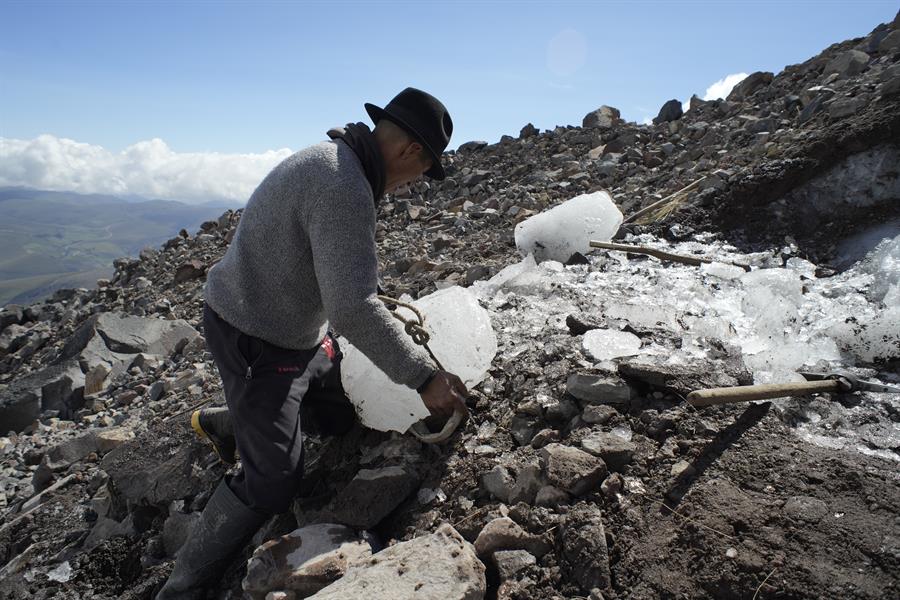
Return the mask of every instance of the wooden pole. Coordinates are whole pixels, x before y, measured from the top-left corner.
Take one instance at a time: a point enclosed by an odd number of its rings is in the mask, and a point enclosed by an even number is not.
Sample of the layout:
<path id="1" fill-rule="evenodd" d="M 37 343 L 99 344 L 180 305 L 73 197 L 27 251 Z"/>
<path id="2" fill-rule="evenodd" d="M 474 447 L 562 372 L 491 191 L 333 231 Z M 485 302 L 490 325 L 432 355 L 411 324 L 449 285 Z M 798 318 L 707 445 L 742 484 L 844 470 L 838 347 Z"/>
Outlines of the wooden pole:
<path id="1" fill-rule="evenodd" d="M 768 384 L 707 389 L 694 391 L 688 394 L 687 399 L 688 403 L 696 407 L 710 406 L 748 401 L 802 395 L 818 392 L 831 392 L 838 391 L 842 385 L 836 380 L 822 380 L 797 383 L 775 384 Z"/>
<path id="2" fill-rule="evenodd" d="M 666 260 L 696 266 L 717 262 L 710 259 L 679 255 L 656 249 L 642 246 L 633 246 L 629 245 L 598 241 L 590 241 L 590 247 L 641 254 L 653 256 L 662 260 Z M 750 272 L 750 266 L 737 263 L 730 263 L 743 269 Z"/>

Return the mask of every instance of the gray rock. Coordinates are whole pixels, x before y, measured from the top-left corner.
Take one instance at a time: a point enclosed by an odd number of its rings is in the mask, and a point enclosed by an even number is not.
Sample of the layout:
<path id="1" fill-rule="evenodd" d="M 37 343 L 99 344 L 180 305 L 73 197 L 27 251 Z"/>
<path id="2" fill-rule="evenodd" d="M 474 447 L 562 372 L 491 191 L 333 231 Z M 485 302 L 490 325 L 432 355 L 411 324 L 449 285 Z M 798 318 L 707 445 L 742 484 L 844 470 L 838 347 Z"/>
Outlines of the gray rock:
<path id="1" fill-rule="evenodd" d="M 535 434 L 536 425 L 532 417 L 521 415 L 515 415 L 512 419 L 510 425 L 510 431 L 519 446 L 529 445 Z"/>
<path id="2" fill-rule="evenodd" d="M 828 75 L 834 73 L 842 78 L 855 76 L 863 71 L 868 63 L 870 57 L 866 53 L 859 50 L 849 50 L 839 55 L 827 63 L 823 71 L 823 75 Z"/>
<path id="3" fill-rule="evenodd" d="M 594 432 L 582 439 L 581 444 L 586 451 L 601 458 L 611 470 L 620 471 L 630 462 L 637 445 L 615 434 L 607 432 Z"/>
<path id="4" fill-rule="evenodd" d="M 211 487 L 222 473 L 216 469 L 200 469 L 196 465 L 209 454 L 209 450 L 185 424 L 174 426 L 169 422 L 150 429 L 133 440 L 122 444 L 104 456 L 100 467 L 109 475 L 110 481 L 118 496 L 133 504 L 167 505 L 174 500 L 197 496 Z"/>
<path id="5" fill-rule="evenodd" d="M 633 379 L 657 388 L 664 388 L 684 396 L 694 390 L 721 387 L 731 387 L 752 383 L 752 377 L 743 365 L 732 364 L 726 361 L 718 361 L 713 365 L 707 362 L 699 362 L 682 365 L 667 365 L 659 361 L 642 358 L 638 358 L 629 361 L 621 362 L 618 367 L 619 373 L 627 379 Z"/>
<path id="6" fill-rule="evenodd" d="M 162 397 L 166 390 L 165 383 L 161 381 L 157 381 L 152 384 L 147 392 L 147 396 L 148 400 L 152 402 L 157 400 Z"/>
<path id="7" fill-rule="evenodd" d="M 372 549 L 368 542 L 360 538 L 354 530 L 339 524 L 319 523 L 300 528 L 278 538 L 266 542 L 256 549 L 247 564 L 247 572 L 242 584 L 243 590 L 250 598 L 262 600 L 271 590 L 288 590 L 304 598 L 317 592 L 346 574 L 349 568 L 360 565 L 372 556 Z"/>
<path id="8" fill-rule="evenodd" d="M 64 369 L 50 381 L 41 386 L 41 410 L 59 410 L 63 417 L 69 417 L 72 413 L 83 405 L 85 378 L 79 366 L 73 362 L 69 362 L 64 365 Z"/>
<path id="9" fill-rule="evenodd" d="M 4 307 L 0 312 L 0 332 L 4 331 L 9 326 L 13 324 L 22 324 L 24 320 L 24 315 L 22 307 L 18 305 L 10 304 Z"/>
<path id="10" fill-rule="evenodd" d="M 5 328 L 0 336 L 0 355 L 16 352 L 20 348 L 27 342 L 27 336 L 25 335 L 29 330 L 25 327 L 16 323 L 12 323 Z"/>
<path id="11" fill-rule="evenodd" d="M 878 51 L 881 53 L 886 53 L 893 52 L 900 49 L 900 28 L 889 33 L 882 39 L 878 45 Z"/>
<path id="12" fill-rule="evenodd" d="M 476 265 L 467 269 L 465 279 L 466 285 L 471 285 L 477 281 L 489 279 L 491 276 L 491 269 L 484 265 Z"/>
<path id="13" fill-rule="evenodd" d="M 793 496 L 788 499 L 783 508 L 784 514 L 791 518 L 811 523 L 817 523 L 828 514 L 828 505 L 823 501 L 814 497 L 802 496 Z"/>
<path id="14" fill-rule="evenodd" d="M 128 514 L 121 522 L 114 519 L 106 517 L 99 517 L 95 522 L 91 530 L 83 544 L 83 550 L 86 552 L 92 549 L 108 538 L 119 536 L 131 536 L 136 534 L 132 515 Z"/>
<path id="15" fill-rule="evenodd" d="M 571 577 L 579 584 L 583 591 L 587 592 L 595 588 L 606 589 L 610 586 L 609 556 L 601 510 L 594 505 L 581 503 L 568 510 L 562 532 L 563 549 L 562 554 L 565 567 Z"/>
<path id="16" fill-rule="evenodd" d="M 206 266 L 200 261 L 195 259 L 186 262 L 182 264 L 177 268 L 173 278 L 173 283 L 177 284 L 194 279 L 202 278 L 206 272 Z"/>
<path id="17" fill-rule="evenodd" d="M 457 151 L 461 153 L 478 151 L 483 149 L 489 144 L 485 141 L 470 141 L 460 145 Z"/>
<path id="18" fill-rule="evenodd" d="M 524 550 L 504 550 L 495 552 L 493 558 L 500 576 L 501 581 L 515 579 L 523 572 L 529 568 L 536 565 L 536 557 Z"/>
<path id="19" fill-rule="evenodd" d="M 602 424 L 606 423 L 618 414 L 619 414 L 617 410 L 611 406 L 605 405 L 587 405 L 582 414 L 582 418 L 586 423 L 593 424 Z"/>
<path id="20" fill-rule="evenodd" d="M 524 502 L 528 504 L 533 504 L 538 492 L 544 484 L 539 465 L 529 464 L 520 468 L 515 479 L 515 484 L 512 489 L 509 496 L 509 502 L 513 503 Z"/>
<path id="21" fill-rule="evenodd" d="M 178 346 L 197 338 L 199 334 L 195 328 L 185 321 L 125 316 L 113 313 L 104 313 L 97 319 L 96 330 L 110 350 L 117 353 L 134 354 L 140 353 L 155 354 L 167 357 L 173 354 Z"/>
<path id="22" fill-rule="evenodd" d="M 474 546 L 475 551 L 480 558 L 489 558 L 498 550 L 526 550 L 536 556 L 540 557 L 549 552 L 552 547 L 551 539 L 546 535 L 537 535 L 528 533 L 514 521 L 508 517 L 499 517 L 487 523 L 477 537 Z"/>
<path id="23" fill-rule="evenodd" d="M 63 417 L 69 417 L 83 405 L 83 374 L 75 361 L 67 361 L 63 363 L 49 366 L 35 373 L 16 378 L 7 386 L 0 389 L 0 426 L 5 434 L 8 430 L 20 431 L 34 422 L 42 410 L 59 410 Z"/>
<path id="24" fill-rule="evenodd" d="M 535 434 L 530 443 L 531 447 L 535 449 L 539 449 L 550 443 L 560 441 L 560 432 L 551 428 L 545 428 Z"/>
<path id="25" fill-rule="evenodd" d="M 656 124 L 678 120 L 683 116 L 683 108 L 681 102 L 675 98 L 666 102 L 661 108 L 657 116 L 653 119 L 653 123 Z"/>
<path id="26" fill-rule="evenodd" d="M 532 137 L 537 136 L 539 132 L 537 128 L 533 124 L 529 123 L 520 130 L 519 138 L 525 139 Z"/>
<path id="27" fill-rule="evenodd" d="M 689 110 L 693 111 L 694 110 L 703 107 L 711 103 L 703 100 L 694 93 L 689 100 Z"/>
<path id="28" fill-rule="evenodd" d="M 878 87 L 878 94 L 882 96 L 893 96 L 900 92 L 900 73 L 896 73 L 892 78 L 887 80 Z"/>
<path id="29" fill-rule="evenodd" d="M 856 114 L 859 110 L 865 106 L 865 101 L 857 97 L 852 98 L 841 98 L 831 103 L 828 108 L 829 114 L 832 118 L 842 118 Z"/>
<path id="30" fill-rule="evenodd" d="M 799 124 L 802 124 L 810 120 L 823 109 L 826 100 L 825 96 L 819 95 L 812 99 L 803 109 L 798 117 Z"/>
<path id="31" fill-rule="evenodd" d="M 374 600 L 482 600 L 486 592 L 485 568 L 470 545 L 449 525 L 443 524 L 434 533 L 396 544 L 372 556 L 364 566 L 349 569 L 346 575 L 309 598 L 317 600 L 346 600 L 350 598 L 363 598 Z"/>
<path id="32" fill-rule="evenodd" d="M 551 444 L 541 449 L 540 453 L 542 468 L 548 483 L 560 488 L 576 496 L 583 494 L 598 487 L 607 472 L 607 467 L 602 460 L 582 450 L 560 444 Z"/>
<path id="33" fill-rule="evenodd" d="M 629 405 L 633 393 L 631 387 L 623 380 L 615 377 L 586 373 L 571 373 L 566 381 L 567 392 L 579 400 L 593 404 L 606 404 Z"/>
<path id="34" fill-rule="evenodd" d="M 81 460 L 89 454 L 98 451 L 98 443 L 97 434 L 94 430 L 68 440 L 53 447 L 46 453 L 44 457 L 54 469 L 63 468 Z"/>
<path id="35" fill-rule="evenodd" d="M 583 118 L 582 127 L 587 128 L 594 128 L 609 129 L 621 123 L 620 111 L 613 107 L 603 105 L 598 109 L 589 113 Z"/>
<path id="36" fill-rule="evenodd" d="M 356 476 L 334 499 L 324 511 L 331 521 L 363 529 L 371 529 L 386 517 L 417 488 L 420 481 L 419 476 L 406 468 L 398 466 L 391 466 L 378 469 L 364 469 L 359 471 Z"/>
<path id="37" fill-rule="evenodd" d="M 486 473 L 482 475 L 481 480 L 483 488 L 502 502 L 508 503 L 515 483 L 515 479 L 509 469 L 503 465 L 497 465 Z"/>
<path id="38" fill-rule="evenodd" d="M 59 362 L 74 360 L 91 370 L 101 364 L 106 365 L 110 370 L 109 377 L 114 377 L 125 370 L 136 354 L 143 353 L 169 357 L 187 343 L 199 337 L 197 330 L 184 320 L 168 320 L 130 316 L 119 313 L 103 313 L 89 318 L 72 334 L 60 353 Z"/>
<path id="39" fill-rule="evenodd" d="M 540 506 L 554 508 L 560 505 L 569 503 L 570 498 L 569 494 L 551 485 L 546 485 L 541 488 L 536 495 L 535 500 L 535 505 Z"/>
<path id="40" fill-rule="evenodd" d="M 762 87 L 768 86 L 774 80 L 774 74 L 770 72 L 754 72 L 736 85 L 734 87 L 728 95 L 727 100 L 731 102 L 737 102 L 745 100 Z"/>

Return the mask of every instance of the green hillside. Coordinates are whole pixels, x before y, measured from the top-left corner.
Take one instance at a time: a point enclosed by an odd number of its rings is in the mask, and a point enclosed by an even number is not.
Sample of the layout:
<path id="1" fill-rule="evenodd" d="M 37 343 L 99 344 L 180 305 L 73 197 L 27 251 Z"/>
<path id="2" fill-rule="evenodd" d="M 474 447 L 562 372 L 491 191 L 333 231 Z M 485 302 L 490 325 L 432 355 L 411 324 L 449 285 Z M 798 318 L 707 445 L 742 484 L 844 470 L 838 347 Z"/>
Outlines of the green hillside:
<path id="1" fill-rule="evenodd" d="M 203 221 L 217 218 L 227 208 L 221 204 L 190 205 L 172 201 L 123 199 L 112 196 L 37 191 L 18 188 L 0 188 L 0 305 L 33 301 L 63 287 L 93 286 L 97 278 L 111 275 L 114 258 L 136 254 L 144 247 L 155 247 L 175 235 L 182 227 L 193 233 Z"/>

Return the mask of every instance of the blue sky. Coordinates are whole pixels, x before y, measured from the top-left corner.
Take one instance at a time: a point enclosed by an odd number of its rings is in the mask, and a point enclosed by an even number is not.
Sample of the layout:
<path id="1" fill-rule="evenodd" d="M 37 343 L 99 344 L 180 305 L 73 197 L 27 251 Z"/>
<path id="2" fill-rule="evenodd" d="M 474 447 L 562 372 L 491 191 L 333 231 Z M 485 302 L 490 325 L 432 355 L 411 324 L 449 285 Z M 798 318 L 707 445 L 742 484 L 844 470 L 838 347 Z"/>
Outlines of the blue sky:
<path id="1" fill-rule="evenodd" d="M 584 114 L 605 103 L 619 108 L 626 119 L 638 121 L 654 116 L 665 100 L 704 94 L 710 85 L 730 74 L 779 69 L 815 55 L 830 44 L 869 33 L 878 23 L 892 20 L 898 7 L 897 1 L 856 1 L 496 2 L 326 2 L 53 2 L 4 0 L 0 6 L 0 139 L 31 140 L 42 134 L 69 139 L 117 154 L 138 143 L 159 138 L 172 153 L 258 154 L 288 148 L 295 150 L 321 140 L 327 127 L 366 118 L 363 102 L 383 104 L 408 84 L 430 91 L 446 103 L 457 125 L 451 147 L 475 138 L 494 142 L 503 134 L 515 135 L 527 121 L 543 129 L 580 122 Z"/>

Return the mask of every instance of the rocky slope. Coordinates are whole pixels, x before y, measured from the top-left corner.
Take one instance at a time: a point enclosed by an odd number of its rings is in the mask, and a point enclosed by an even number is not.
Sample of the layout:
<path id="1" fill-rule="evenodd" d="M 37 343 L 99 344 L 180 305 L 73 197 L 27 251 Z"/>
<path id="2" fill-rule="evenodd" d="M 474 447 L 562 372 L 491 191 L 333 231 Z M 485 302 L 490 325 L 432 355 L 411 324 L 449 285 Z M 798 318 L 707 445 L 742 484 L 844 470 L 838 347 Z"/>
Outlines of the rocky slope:
<path id="1" fill-rule="evenodd" d="M 615 316 L 559 285 L 543 296 L 574 307 L 565 324 L 523 329 L 521 316 L 533 299 L 525 292 L 487 301 L 501 345 L 489 377 L 472 394 L 472 417 L 455 437 L 442 446 L 425 446 L 411 438 L 357 428 L 339 439 L 311 435 L 304 492 L 291 513 L 272 520 L 246 550 L 305 526 L 278 544 L 321 543 L 324 553 L 289 576 L 267 567 L 279 544 L 259 548 L 249 567 L 238 559 L 220 586 L 220 595 L 272 597 L 311 593 L 347 571 L 347 576 L 315 597 L 347 597 L 396 579 L 385 599 L 408 583 L 416 598 L 897 597 L 900 556 L 896 446 L 873 433 L 866 453 L 813 446 L 795 435 L 808 410 L 788 403 L 695 410 L 681 400 L 685 392 L 699 386 L 750 382 L 742 359 L 720 342 L 717 359 L 673 371 L 620 362 L 599 370 L 581 348 L 584 332 Z M 900 224 L 900 23 L 896 19 L 865 38 L 836 44 L 803 64 L 749 76 L 723 101 L 693 101 L 687 113 L 668 102 L 653 125 L 625 124 L 611 106 L 587 114 L 581 126 L 538 132 L 531 125 L 495 144 L 471 142 L 449 157 L 448 181 L 422 184 L 379 205 L 379 234 L 385 287 L 391 295 L 428 293 L 439 287 L 484 281 L 518 258 L 512 236 L 516 222 L 582 192 L 608 188 L 626 215 L 702 178 L 697 189 L 664 214 L 624 226 L 621 234 L 649 233 L 664 241 L 729 242 L 735 252 L 764 251 L 766 265 L 802 255 L 818 265 L 817 277 L 828 277 L 842 261 L 871 247 L 871 234 Z M 186 426 L 186 411 L 204 402 L 222 402 L 221 385 L 203 342 L 200 321 L 204 273 L 226 250 L 241 213 L 229 211 L 193 235 L 184 232 L 138 258 L 117 260 L 115 277 L 91 290 L 62 290 L 43 303 L 0 311 L 0 420 L 10 433 L 0 439 L 0 598 L 146 598 L 165 577 L 173 557 L 224 468 Z M 868 397 L 855 411 L 819 397 L 813 406 L 831 427 L 898 429 L 897 400 Z M 634 322 L 626 325 L 644 343 L 677 352 L 680 348 L 670 330 Z M 599 255 L 574 258 L 568 272 L 584 279 L 619 267 Z M 897 355 L 857 364 L 866 376 L 895 381 Z M 638 263 L 630 276 L 659 278 Z M 446 561 L 454 566 L 454 578 L 432 567 Z"/>

